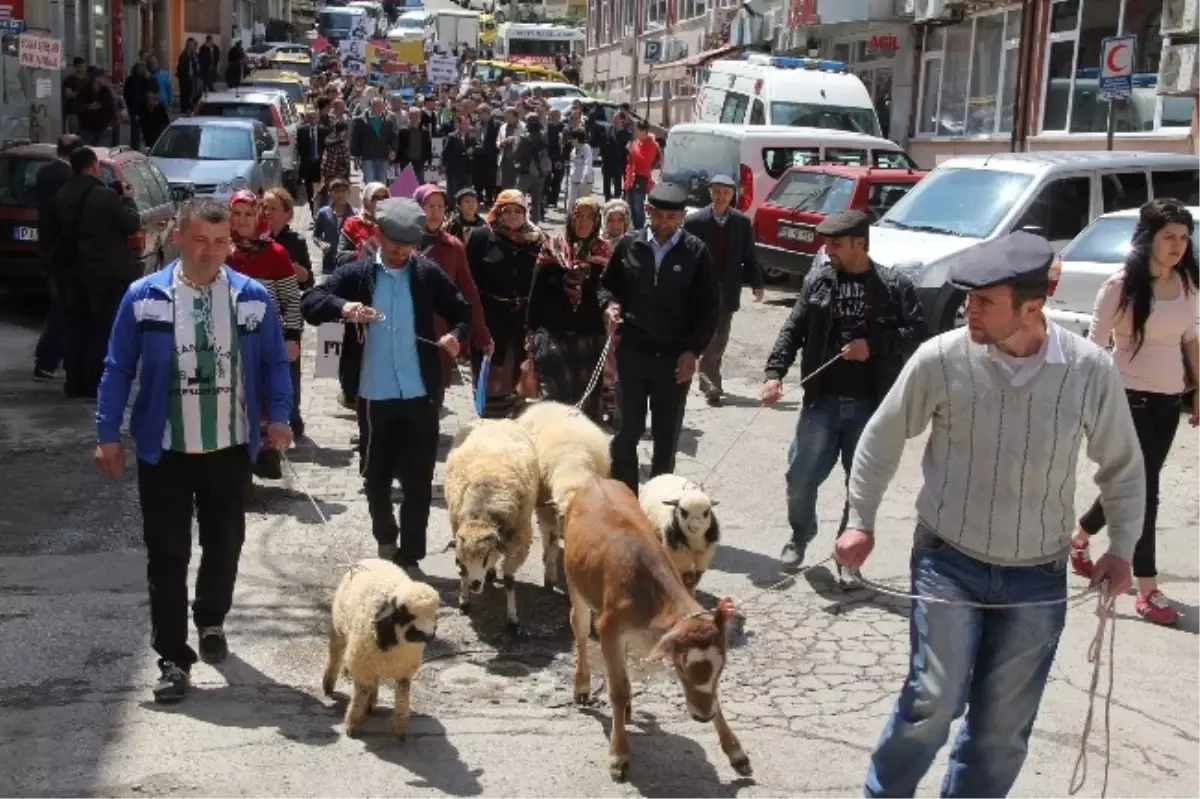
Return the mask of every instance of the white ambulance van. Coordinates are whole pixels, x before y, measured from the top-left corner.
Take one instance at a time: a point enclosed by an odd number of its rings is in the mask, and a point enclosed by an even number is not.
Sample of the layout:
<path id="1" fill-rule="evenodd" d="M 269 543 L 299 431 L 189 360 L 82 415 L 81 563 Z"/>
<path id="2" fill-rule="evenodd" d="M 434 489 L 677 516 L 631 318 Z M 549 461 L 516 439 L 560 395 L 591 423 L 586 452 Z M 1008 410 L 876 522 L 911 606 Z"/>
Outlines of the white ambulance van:
<path id="1" fill-rule="evenodd" d="M 798 126 L 839 130 L 874 136 L 882 136 L 873 102 L 865 85 L 840 61 L 785 57 L 752 53 L 743 57 L 717 60 L 698 76 L 699 90 L 694 111 L 694 121 L 732 124 Z"/>

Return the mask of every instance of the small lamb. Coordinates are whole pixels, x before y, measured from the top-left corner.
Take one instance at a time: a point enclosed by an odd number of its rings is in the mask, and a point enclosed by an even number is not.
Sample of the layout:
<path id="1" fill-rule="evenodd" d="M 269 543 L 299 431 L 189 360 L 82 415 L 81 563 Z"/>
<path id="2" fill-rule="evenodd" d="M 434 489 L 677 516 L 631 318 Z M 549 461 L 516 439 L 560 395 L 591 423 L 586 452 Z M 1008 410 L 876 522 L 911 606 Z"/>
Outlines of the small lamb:
<path id="1" fill-rule="evenodd" d="M 660 539 L 664 544 L 685 585 L 694 593 L 700 579 L 711 563 L 720 539 L 720 526 L 713 510 L 719 503 L 708 496 L 701 487 L 690 480 L 674 474 L 663 474 L 651 479 L 641 489 L 639 500 Z"/>
<path id="2" fill-rule="evenodd" d="M 538 463 L 532 439 L 517 423 L 510 420 L 488 420 L 477 424 L 461 442 L 451 450 L 446 462 L 444 484 L 452 536 L 449 548 L 454 548 L 460 576 L 459 606 L 464 614 L 470 611 L 469 593 L 480 594 L 499 565 L 507 601 L 508 632 L 516 633 L 519 629 L 515 592 L 515 575 L 527 559 L 532 543 L 532 519 L 538 495 Z"/>
<path id="3" fill-rule="evenodd" d="M 389 561 L 371 558 L 363 560 L 354 565 L 341 580 L 333 599 L 328 662 L 323 681 L 324 694 L 332 695 L 342 666 L 354 682 L 354 692 L 346 709 L 345 730 L 348 736 L 357 736 L 366 717 L 377 703 L 379 680 L 395 680 L 394 724 L 397 738 L 405 740 L 410 714 L 410 685 L 421 664 L 425 646 L 436 634 L 439 596 L 431 586 L 411 579 L 404 570 Z"/>

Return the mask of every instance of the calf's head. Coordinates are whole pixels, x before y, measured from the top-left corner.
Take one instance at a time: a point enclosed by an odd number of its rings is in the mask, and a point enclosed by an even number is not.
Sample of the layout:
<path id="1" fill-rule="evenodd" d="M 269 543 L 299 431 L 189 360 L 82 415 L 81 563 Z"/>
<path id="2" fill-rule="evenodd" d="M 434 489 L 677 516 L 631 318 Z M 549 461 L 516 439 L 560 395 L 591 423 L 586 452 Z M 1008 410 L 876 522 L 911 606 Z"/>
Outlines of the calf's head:
<path id="1" fill-rule="evenodd" d="M 453 541 L 455 550 L 456 562 L 460 575 L 466 577 L 471 593 L 479 593 L 483 590 L 489 571 L 495 571 L 499 563 L 505 555 L 504 544 L 498 525 L 489 520 L 465 520 L 456 532 Z"/>
<path id="2" fill-rule="evenodd" d="M 678 498 L 665 500 L 664 504 L 673 508 L 674 516 L 681 531 L 690 538 L 704 535 L 708 530 L 713 522 L 713 509 L 718 503 L 707 496 L 703 491 L 694 488 L 690 488 L 682 491 Z"/>
<path id="3" fill-rule="evenodd" d="M 375 630 L 378 648 L 385 652 L 401 643 L 427 643 L 432 641 L 436 635 L 439 598 L 437 593 L 432 587 L 422 583 L 413 583 L 405 593 L 403 599 L 395 597 L 382 602 L 377 610 L 375 618 Z"/>
<path id="4" fill-rule="evenodd" d="M 731 600 L 722 598 L 710 619 L 707 614 L 686 617 L 677 622 L 655 645 L 646 659 L 650 661 L 661 660 L 672 666 L 676 678 L 683 690 L 688 711 L 694 720 L 701 722 L 711 721 L 719 710 L 718 695 L 719 678 L 726 664 L 729 622 L 736 613 Z"/>

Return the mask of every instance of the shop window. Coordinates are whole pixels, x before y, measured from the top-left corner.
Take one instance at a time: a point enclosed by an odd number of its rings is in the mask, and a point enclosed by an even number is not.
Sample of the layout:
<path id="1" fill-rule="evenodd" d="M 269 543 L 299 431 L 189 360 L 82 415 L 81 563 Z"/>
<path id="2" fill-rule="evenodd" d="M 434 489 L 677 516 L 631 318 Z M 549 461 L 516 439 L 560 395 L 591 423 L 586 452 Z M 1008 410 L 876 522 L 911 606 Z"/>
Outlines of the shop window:
<path id="1" fill-rule="evenodd" d="M 1114 130 L 1119 133 L 1150 132 L 1157 130 L 1189 127 L 1195 99 L 1187 97 L 1160 97 L 1157 93 L 1157 75 L 1163 47 L 1171 42 L 1159 34 L 1163 0 L 1055 0 L 1051 10 L 1049 47 L 1044 85 L 1042 130 L 1046 132 L 1102 133 L 1107 130 L 1108 102 L 1099 97 L 1099 63 L 1103 38 L 1120 34 L 1135 36 L 1133 91 L 1130 100 L 1117 102 L 1114 111 Z"/>
<path id="2" fill-rule="evenodd" d="M 1104 174 L 1100 177 L 1103 199 L 1103 212 L 1107 213 L 1134 208 L 1138 208 L 1149 199 L 1146 174 L 1142 172 Z"/>
<path id="3" fill-rule="evenodd" d="M 1053 242 L 1071 240 L 1088 224 L 1090 212 L 1090 177 L 1074 177 L 1055 180 L 1045 185 L 1016 225 L 1017 230 L 1028 228 Z"/>
<path id="4" fill-rule="evenodd" d="M 960 25 L 927 31 L 922 61 L 920 113 L 917 133 L 944 136 L 985 136 L 1005 134 L 1011 131 L 1022 17 L 1020 8 L 1014 8 L 979 15 Z"/>

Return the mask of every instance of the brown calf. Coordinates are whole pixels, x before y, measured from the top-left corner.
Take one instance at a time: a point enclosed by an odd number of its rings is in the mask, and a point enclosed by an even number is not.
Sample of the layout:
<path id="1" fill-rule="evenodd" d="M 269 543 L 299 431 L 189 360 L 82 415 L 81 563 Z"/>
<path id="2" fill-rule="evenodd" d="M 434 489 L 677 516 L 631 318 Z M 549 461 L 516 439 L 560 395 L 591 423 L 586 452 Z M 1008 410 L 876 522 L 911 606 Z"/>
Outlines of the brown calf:
<path id="1" fill-rule="evenodd" d="M 626 646 L 649 651 L 648 660 L 663 660 L 671 666 L 684 694 L 688 711 L 696 722 L 713 722 L 723 750 L 735 770 L 744 777 L 751 774 L 751 764 L 721 711 L 717 695 L 719 677 L 726 663 L 728 622 L 733 615 L 732 603 L 722 599 L 715 611 L 705 611 L 682 582 L 632 490 L 617 480 L 593 478 L 584 484 L 567 508 L 564 521 L 564 562 L 576 656 L 574 687 L 576 703 L 585 704 L 590 697 L 590 675 L 586 649 L 592 613 L 596 614 L 595 629 L 600 640 L 612 712 L 609 766 L 614 781 L 628 778 L 629 748 L 625 725 L 631 718 L 631 688 L 626 669 Z"/>

